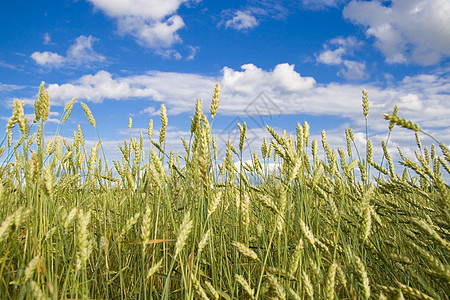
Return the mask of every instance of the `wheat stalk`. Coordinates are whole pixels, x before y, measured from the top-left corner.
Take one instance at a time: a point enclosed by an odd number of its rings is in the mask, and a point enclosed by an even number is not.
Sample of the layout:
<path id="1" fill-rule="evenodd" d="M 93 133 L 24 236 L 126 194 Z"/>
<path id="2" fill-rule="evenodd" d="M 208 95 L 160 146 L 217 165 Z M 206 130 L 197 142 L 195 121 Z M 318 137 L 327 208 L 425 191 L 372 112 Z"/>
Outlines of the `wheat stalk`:
<path id="1" fill-rule="evenodd" d="M 384 118 L 387 120 L 388 120 L 394 124 L 402 127 L 408 129 L 415 131 L 422 131 L 418 125 L 410 121 L 408 121 L 397 116 L 392 114 L 384 114 Z"/>
<path id="2" fill-rule="evenodd" d="M 315 247 L 315 242 L 316 242 L 315 238 L 313 234 L 303 220 L 299 220 L 300 224 L 300 227 L 304 235 L 308 241 L 311 245 L 311 246 Z"/>
<path id="3" fill-rule="evenodd" d="M 337 265 L 338 264 L 334 263 L 330 266 L 328 273 L 326 281 L 325 290 L 325 298 L 331 300 L 333 300 L 335 297 L 335 277 L 336 273 Z"/>
<path id="4" fill-rule="evenodd" d="M 207 231 L 203 236 L 201 240 L 198 245 L 197 255 L 200 256 L 208 241 L 210 237 L 211 233 L 211 228 L 207 230 Z"/>
<path id="5" fill-rule="evenodd" d="M 273 287 L 277 296 L 278 299 L 286 299 L 286 293 L 284 288 L 280 283 L 276 277 L 269 273 L 267 273 L 266 276 Z"/>
<path id="6" fill-rule="evenodd" d="M 296 272 L 297 272 L 300 260 L 301 253 L 303 252 L 304 246 L 303 241 L 304 240 L 300 239 L 295 249 L 292 257 L 291 262 L 289 266 L 289 271 L 288 273 L 290 277 L 293 277 Z"/>
<path id="7" fill-rule="evenodd" d="M 235 278 L 237 282 L 241 285 L 250 297 L 250 299 L 254 299 L 254 289 L 251 288 L 249 283 L 247 281 L 242 275 L 236 274 L 235 273 Z"/>
<path id="8" fill-rule="evenodd" d="M 252 250 L 240 242 L 235 241 L 231 243 L 231 244 L 236 247 L 241 254 L 250 258 L 255 261 L 260 261 L 257 254 Z"/>
<path id="9" fill-rule="evenodd" d="M 369 281 L 368 275 L 365 267 L 363 263 L 360 258 L 356 255 L 354 256 L 356 264 L 357 265 L 360 276 L 363 289 L 363 295 L 365 299 L 369 299 L 371 294 L 370 286 Z"/>
<path id="10" fill-rule="evenodd" d="M 363 105 L 363 113 L 366 119 L 368 118 L 369 109 L 369 105 L 368 94 L 366 90 L 364 90 L 362 91 L 363 95 L 363 99 L 362 97 L 363 102 L 362 107 Z"/>
<path id="11" fill-rule="evenodd" d="M 187 240 L 193 227 L 193 222 L 190 217 L 190 213 L 189 212 L 185 214 L 183 221 L 180 227 L 180 232 L 177 239 L 175 246 L 175 257 L 179 255 L 179 253 L 183 250 Z"/>
<path id="12" fill-rule="evenodd" d="M 194 285 L 196 291 L 201 298 L 201 299 L 205 300 L 209 300 L 209 299 L 206 293 L 200 283 L 197 279 L 194 274 L 194 272 L 191 272 L 190 275 L 190 277 Z"/>
<path id="13" fill-rule="evenodd" d="M 163 262 L 163 259 L 159 260 L 157 264 L 156 264 L 147 271 L 146 280 L 148 280 L 155 274 L 157 273 L 162 266 Z"/>
<path id="14" fill-rule="evenodd" d="M 64 112 L 65 112 L 62 122 L 63 123 L 65 123 L 68 119 L 73 109 L 73 105 L 76 99 L 75 97 L 68 102 L 64 108 Z"/>
<path id="15" fill-rule="evenodd" d="M 218 81 L 215 86 L 213 97 L 211 103 L 211 119 L 213 119 L 217 112 L 220 100 L 220 87 Z"/>
<path id="16" fill-rule="evenodd" d="M 209 292 L 213 297 L 216 300 L 218 300 L 220 296 L 219 294 L 209 281 L 205 280 L 207 281 L 204 282 Z"/>
<path id="17" fill-rule="evenodd" d="M 90 234 L 88 228 L 90 221 L 90 212 L 85 213 L 80 209 L 78 213 L 77 235 L 78 249 L 76 263 L 76 270 L 80 270 L 84 265 L 85 267 L 86 262 L 91 254 L 93 247 L 92 241 L 90 239 Z"/>
<path id="18" fill-rule="evenodd" d="M 96 122 L 94 117 L 91 111 L 87 105 L 85 103 L 81 102 L 81 105 L 85 114 L 88 119 L 89 123 L 94 127 L 96 127 Z"/>
<path id="19" fill-rule="evenodd" d="M 244 122 L 242 126 L 239 122 L 238 125 L 238 126 L 240 130 L 240 138 L 239 147 L 239 151 L 242 152 L 242 151 L 246 137 L 247 126 L 245 122 Z"/>
<path id="20" fill-rule="evenodd" d="M 151 238 L 151 225 L 152 211 L 148 205 L 146 208 L 145 214 L 143 215 L 143 219 L 141 229 L 141 235 L 143 243 L 142 252 L 145 253 L 145 249 Z"/>
<path id="21" fill-rule="evenodd" d="M 31 291 L 34 299 L 39 300 L 44 300 L 51 299 L 47 297 L 40 288 L 37 282 L 33 280 L 29 283 Z"/>
<path id="22" fill-rule="evenodd" d="M 32 278 L 39 262 L 41 260 L 41 256 L 40 255 L 36 255 L 28 264 L 26 268 L 25 269 L 25 279 L 27 280 Z"/>

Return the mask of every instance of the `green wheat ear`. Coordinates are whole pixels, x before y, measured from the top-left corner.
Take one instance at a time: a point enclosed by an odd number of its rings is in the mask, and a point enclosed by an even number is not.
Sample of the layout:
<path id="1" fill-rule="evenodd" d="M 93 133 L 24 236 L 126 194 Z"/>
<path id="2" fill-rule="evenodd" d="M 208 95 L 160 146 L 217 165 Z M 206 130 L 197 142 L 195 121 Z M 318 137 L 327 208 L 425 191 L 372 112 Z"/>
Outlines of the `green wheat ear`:
<path id="1" fill-rule="evenodd" d="M 402 118 L 401 118 L 394 114 L 384 114 L 384 117 L 385 119 L 390 121 L 391 123 L 389 124 L 394 124 L 402 127 L 408 129 L 418 132 L 418 131 L 422 131 L 420 128 L 417 124 Z"/>
<path id="2" fill-rule="evenodd" d="M 369 109 L 369 105 L 368 94 L 366 90 L 364 90 L 362 91 L 363 95 L 363 113 L 366 119 L 368 118 Z"/>
<path id="3" fill-rule="evenodd" d="M 94 117 L 91 111 L 87 105 L 85 103 L 81 102 L 82 107 L 85 114 L 88 119 L 89 123 L 94 127 L 96 127 L 96 122 Z"/>
<path id="4" fill-rule="evenodd" d="M 218 81 L 215 86 L 213 97 L 211 104 L 211 119 L 215 119 L 214 118 L 217 112 L 220 100 L 220 94 L 221 90 Z"/>
<path id="5" fill-rule="evenodd" d="M 385 115 L 390 131 L 397 125 L 414 131 L 419 151 L 415 152 L 415 161 L 399 151 L 403 175 L 396 174 L 393 160 L 388 151 L 388 140 L 380 143 L 388 164 L 377 164 L 376 139 L 366 139 L 367 153 L 361 160 L 351 128 L 345 131 L 347 154 L 344 147 L 336 152 L 330 145 L 331 137 L 322 132 L 322 150 L 317 145 L 320 138 L 312 137 L 308 146 L 309 124 L 297 125 L 296 140 L 286 129 L 279 135 L 268 125 L 271 138 L 263 138 L 259 157 L 251 142 L 243 149 L 248 135 L 252 133 L 245 123 L 239 125 L 240 139 L 236 149 L 228 138 L 225 157 L 221 165 L 217 157 L 220 148 L 211 132 L 212 119 L 206 117 L 198 100 L 189 143 L 181 137 L 186 154 L 184 158 L 172 149 L 164 149 L 167 126 L 167 111 L 162 106 L 161 131 L 157 140 L 152 140 L 153 120 L 149 122 L 147 132 L 149 142 L 144 142 L 144 131 L 119 145 L 123 160 L 112 160 L 112 168 L 97 155 L 103 142 L 93 143 L 84 137 L 80 125 L 76 126 L 72 139 L 65 139 L 58 134 L 45 139 L 42 105 L 47 98 L 44 87 L 36 104 L 39 121 L 35 127 L 29 127 L 23 112 L 24 103 L 16 99 L 7 130 L 20 125 L 23 137 L 23 148 L 7 148 L 7 133 L 0 143 L 0 158 L 7 156 L 0 164 L 0 262 L 0 295 L 14 299 L 28 294 L 37 299 L 63 298 L 216 299 L 389 299 L 399 296 L 409 299 L 448 299 L 450 277 L 448 228 L 450 223 L 448 178 L 441 174 L 450 171 L 450 151 L 447 145 L 439 142 L 430 149 L 421 135 L 429 135 L 416 124 L 397 117 L 398 106 L 392 115 Z M 66 121 L 76 99 L 72 99 L 64 109 L 61 120 Z M 369 181 L 368 163 L 383 174 Z M 144 143 L 149 145 L 148 162 L 144 163 Z M 127 128 L 132 129 L 133 121 L 130 117 Z M 352 146 L 359 158 L 352 158 Z M 369 114 L 367 95 L 365 117 Z M 361 179 L 356 177 L 357 168 L 361 171 Z M 87 108 L 85 114 L 94 121 Z M 212 104 L 212 117 L 216 110 Z M 337 167 L 339 157 L 342 168 Z"/>
<path id="6" fill-rule="evenodd" d="M 418 124 L 412 122 L 405 119 L 401 118 L 396 115 L 396 111 L 395 110 L 393 114 L 383 114 L 385 119 L 390 121 L 390 129 L 393 123 L 394 124 L 402 127 L 408 129 L 412 130 L 416 132 L 421 132 L 432 139 L 437 143 L 440 145 L 445 145 L 430 134 L 421 129 Z"/>

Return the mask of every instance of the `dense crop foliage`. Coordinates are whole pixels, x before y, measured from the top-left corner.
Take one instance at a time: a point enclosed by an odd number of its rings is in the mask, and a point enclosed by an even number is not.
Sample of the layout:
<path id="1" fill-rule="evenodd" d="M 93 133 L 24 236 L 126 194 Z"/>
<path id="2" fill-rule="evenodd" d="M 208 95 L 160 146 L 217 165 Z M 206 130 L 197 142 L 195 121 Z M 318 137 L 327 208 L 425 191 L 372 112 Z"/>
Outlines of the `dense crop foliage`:
<path id="1" fill-rule="evenodd" d="M 450 171 L 450 152 L 444 144 L 423 147 L 418 136 L 424 132 L 416 125 L 398 117 L 396 112 L 385 116 L 389 123 L 389 134 L 396 125 L 416 131 L 418 149 L 413 160 L 402 155 L 401 163 L 406 171 L 397 174 L 385 142 L 383 162 L 373 162 L 372 143 L 368 140 L 365 159 L 354 154 L 352 130 L 346 130 L 347 149 L 331 150 L 324 131 L 321 141 L 309 140 L 309 124 L 298 125 L 296 136 L 277 133 L 268 126 L 272 139 L 263 141 L 260 153 L 251 153 L 252 162 L 243 162 L 247 124 L 238 124 L 241 133 L 239 145 L 228 143 L 224 160 L 218 162 L 216 141 L 211 135 L 211 125 L 219 105 L 219 86 L 215 89 L 210 116 L 203 114 L 201 101 L 197 102 L 189 141 L 182 140 L 185 150 L 184 157 L 166 150 L 164 141 L 167 119 L 164 105 L 161 110 L 161 129 L 158 141 L 152 140 L 153 120 L 149 123 L 148 136 L 126 140 L 120 147 L 123 159 L 108 163 L 103 156 L 101 140 L 88 150 L 80 126 L 70 142 L 57 134 L 54 138 L 45 137 L 45 127 L 49 112 L 49 94 L 41 84 L 39 98 L 35 103 L 35 118 L 32 127 L 24 117 L 23 104 L 16 99 L 0 152 L 0 298 L 54 299 L 63 298 L 193 299 L 361 299 L 377 298 L 447 299 L 450 294 L 450 190 L 441 173 Z M 65 107 L 60 126 L 67 120 L 74 104 L 74 99 Z M 369 110 L 367 93 L 363 93 L 363 110 L 366 121 Z M 82 103 L 90 124 L 96 128 L 95 119 L 87 106 Z M 144 139 L 151 139 L 151 148 L 144 147 Z M 20 139 L 13 139 L 13 130 L 20 133 Z M 319 156 L 319 141 L 324 154 Z"/>

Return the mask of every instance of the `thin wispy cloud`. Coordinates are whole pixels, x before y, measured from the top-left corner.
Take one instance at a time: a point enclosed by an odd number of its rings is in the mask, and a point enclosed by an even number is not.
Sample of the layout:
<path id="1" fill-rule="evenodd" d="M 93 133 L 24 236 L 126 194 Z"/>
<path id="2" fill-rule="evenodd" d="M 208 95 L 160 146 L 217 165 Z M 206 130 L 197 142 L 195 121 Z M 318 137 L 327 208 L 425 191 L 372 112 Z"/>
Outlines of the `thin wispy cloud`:
<path id="1" fill-rule="evenodd" d="M 221 11 L 222 19 L 217 26 L 221 27 L 234 29 L 240 31 L 247 31 L 260 25 L 261 22 L 272 19 L 282 19 L 289 15 L 289 9 L 292 5 L 287 1 L 263 0 L 253 0 L 244 5 L 237 9 L 229 9 Z"/>
<path id="2" fill-rule="evenodd" d="M 65 56 L 52 52 L 48 51 L 40 52 L 37 51 L 32 53 L 31 58 L 39 65 L 52 68 L 55 68 L 85 65 L 95 63 L 106 61 L 105 57 L 95 52 L 93 48 L 93 43 L 99 40 L 91 36 L 87 36 L 81 35 L 75 41 L 68 49 Z"/>
<path id="3" fill-rule="evenodd" d="M 320 10 L 329 8 L 333 8 L 337 7 L 341 4 L 346 2 L 348 0 L 300 0 L 300 4 L 302 8 L 307 9 L 316 10 Z"/>
<path id="4" fill-rule="evenodd" d="M 49 34 L 50 33 L 45 33 L 43 39 L 44 39 L 44 43 L 45 45 L 49 45 L 53 42 L 51 42 L 51 38 Z"/>
<path id="5" fill-rule="evenodd" d="M 189 51 L 190 49 L 190 53 L 189 56 L 185 59 L 190 60 L 194 60 L 195 57 L 200 49 L 200 47 L 196 46 L 188 46 Z"/>
<path id="6" fill-rule="evenodd" d="M 347 79 L 364 79 L 368 77 L 366 73 L 366 63 L 349 59 L 354 56 L 354 51 L 358 49 L 362 44 L 359 40 L 358 42 L 355 37 L 350 37 L 344 38 L 338 37 L 340 38 L 335 38 L 323 45 L 323 50 L 318 54 L 316 54 L 316 62 L 328 65 L 340 66 L 340 70 L 336 74 Z"/>
<path id="7" fill-rule="evenodd" d="M 232 28 L 238 30 L 247 30 L 258 25 L 258 21 L 257 20 L 250 12 L 237 10 L 233 14 L 232 18 L 225 21 L 225 27 L 228 28 Z"/>
<path id="8" fill-rule="evenodd" d="M 3 68 L 9 69 L 12 70 L 17 70 L 19 71 L 23 69 L 19 66 L 14 65 L 3 61 L 0 61 L 0 67 Z"/>

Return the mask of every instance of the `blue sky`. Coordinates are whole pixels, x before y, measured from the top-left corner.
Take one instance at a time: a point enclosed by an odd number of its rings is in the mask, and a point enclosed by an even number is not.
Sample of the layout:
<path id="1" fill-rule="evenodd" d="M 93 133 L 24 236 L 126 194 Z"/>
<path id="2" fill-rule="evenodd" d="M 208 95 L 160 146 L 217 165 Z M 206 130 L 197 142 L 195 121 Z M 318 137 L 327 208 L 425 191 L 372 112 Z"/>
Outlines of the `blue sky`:
<path id="1" fill-rule="evenodd" d="M 52 107 L 47 137 L 54 133 L 65 104 L 73 97 L 89 105 L 97 121 L 97 126 L 109 157 L 114 158 L 118 155 L 117 144 L 129 137 L 128 118 L 133 117 L 133 136 L 146 132 L 149 119 L 155 120 L 155 138 L 160 125 L 159 108 L 163 102 L 168 109 L 169 125 L 167 136 L 167 148 L 182 151 L 180 136 L 189 137 L 189 116 L 193 115 L 196 99 L 202 98 L 204 111 L 208 113 L 215 83 L 219 81 L 222 91 L 218 114 L 214 121 L 213 132 L 221 142 L 234 137 L 238 122 L 246 121 L 249 128 L 249 146 L 252 151 L 257 151 L 263 137 L 269 136 L 264 124 L 269 124 L 280 132 L 295 133 L 296 124 L 308 121 L 313 138 L 318 138 L 322 129 L 327 131 L 328 140 L 335 148 L 345 144 L 345 127 L 351 127 L 356 134 L 357 144 L 364 148 L 364 121 L 361 105 L 361 90 L 367 89 L 371 108 L 369 116 L 370 135 L 376 147 L 387 137 L 387 124 L 380 114 L 391 112 L 397 103 L 400 108 L 399 115 L 417 123 L 424 129 L 446 143 L 450 144 L 450 2 L 446 0 L 347 1 L 343 0 L 279 0 L 218 1 L 184 0 L 91 0 L 29 1 L 17 0 L 4 3 L 0 15 L 0 124 L 4 128 L 11 113 L 11 105 L 14 97 L 25 101 L 25 112 L 32 120 L 33 106 L 41 80 L 49 88 Z M 78 102 L 61 132 L 62 136 L 70 138 L 77 123 L 81 125 L 86 138 L 93 144 L 96 139 L 95 130 L 90 127 Z M 396 127 L 390 148 L 402 147 L 407 154 L 414 150 L 415 142 L 413 133 Z"/>

